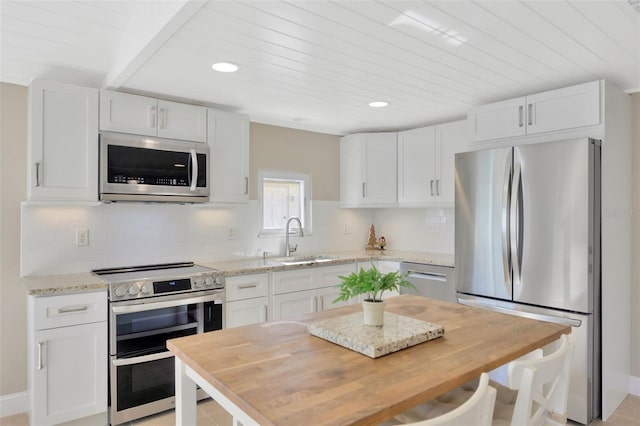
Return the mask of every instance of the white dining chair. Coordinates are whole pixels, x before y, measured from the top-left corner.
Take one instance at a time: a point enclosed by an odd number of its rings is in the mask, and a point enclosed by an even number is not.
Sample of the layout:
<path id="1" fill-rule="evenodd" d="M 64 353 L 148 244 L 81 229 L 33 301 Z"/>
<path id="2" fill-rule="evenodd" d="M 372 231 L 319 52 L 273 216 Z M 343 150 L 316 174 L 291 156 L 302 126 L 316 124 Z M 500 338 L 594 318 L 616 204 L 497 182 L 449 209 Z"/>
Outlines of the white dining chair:
<path id="1" fill-rule="evenodd" d="M 570 368 L 573 346 L 567 335 L 562 335 L 558 349 L 547 356 L 541 356 L 542 351 L 533 352 L 540 358 L 531 358 L 514 361 L 509 365 L 508 382 L 509 389 L 492 381 L 492 385 L 497 387 L 497 396 L 493 422 L 494 426 L 510 425 L 515 426 L 565 425 L 567 420 L 567 406 Z"/>
<path id="2" fill-rule="evenodd" d="M 457 392 L 449 393 L 445 399 L 454 399 L 449 404 L 435 404 L 433 408 L 430 412 L 430 418 L 415 422 L 407 423 L 407 421 L 411 421 L 412 417 L 411 411 L 402 414 L 394 418 L 395 422 L 391 421 L 391 424 L 397 424 L 398 421 L 415 426 L 490 426 L 491 424 L 496 395 L 496 391 L 493 387 L 489 385 L 489 375 L 483 372 L 479 379 L 477 387 L 474 391 L 459 388 Z M 447 410 L 447 405 L 454 406 L 457 399 L 466 397 L 466 401 L 449 411 L 439 415 L 437 413 L 441 410 Z M 420 408 L 428 410 L 428 403 L 420 405 Z M 472 396 L 463 395 L 470 392 Z M 420 413 L 416 413 L 418 417 L 422 417 Z"/>

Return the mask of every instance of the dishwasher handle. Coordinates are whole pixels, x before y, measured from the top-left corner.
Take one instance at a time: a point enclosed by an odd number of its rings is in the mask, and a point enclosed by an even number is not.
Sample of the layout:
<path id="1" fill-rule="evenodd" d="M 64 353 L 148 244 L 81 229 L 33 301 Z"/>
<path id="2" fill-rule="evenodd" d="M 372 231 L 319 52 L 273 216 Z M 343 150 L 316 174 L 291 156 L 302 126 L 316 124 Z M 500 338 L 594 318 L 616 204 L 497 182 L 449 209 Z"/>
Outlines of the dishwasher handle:
<path id="1" fill-rule="evenodd" d="M 430 273 L 414 271 L 409 270 L 407 278 L 425 279 L 428 280 L 439 281 L 446 282 L 447 280 L 446 275 L 442 274 L 434 273 Z"/>

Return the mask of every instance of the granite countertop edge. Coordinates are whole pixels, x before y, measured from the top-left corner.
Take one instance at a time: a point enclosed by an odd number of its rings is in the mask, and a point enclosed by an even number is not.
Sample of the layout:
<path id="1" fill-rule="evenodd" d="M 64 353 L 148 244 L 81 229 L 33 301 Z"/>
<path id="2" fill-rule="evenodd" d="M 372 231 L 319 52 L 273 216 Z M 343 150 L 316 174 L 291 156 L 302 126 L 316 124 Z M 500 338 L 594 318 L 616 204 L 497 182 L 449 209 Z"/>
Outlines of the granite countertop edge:
<path id="1" fill-rule="evenodd" d="M 324 252 L 323 255 L 337 258 L 326 261 L 308 264 L 292 265 L 277 264 L 274 260 L 258 258 L 207 262 L 195 262 L 200 265 L 220 270 L 226 276 L 234 276 L 317 267 L 336 265 L 367 261 L 387 261 L 408 262 L 445 267 L 454 267 L 453 254 L 405 251 L 395 251 L 361 250 L 362 251 L 339 252 Z M 28 276 L 22 278 L 29 296 L 47 296 L 107 290 L 109 285 L 107 281 L 88 272 L 69 274 Z"/>

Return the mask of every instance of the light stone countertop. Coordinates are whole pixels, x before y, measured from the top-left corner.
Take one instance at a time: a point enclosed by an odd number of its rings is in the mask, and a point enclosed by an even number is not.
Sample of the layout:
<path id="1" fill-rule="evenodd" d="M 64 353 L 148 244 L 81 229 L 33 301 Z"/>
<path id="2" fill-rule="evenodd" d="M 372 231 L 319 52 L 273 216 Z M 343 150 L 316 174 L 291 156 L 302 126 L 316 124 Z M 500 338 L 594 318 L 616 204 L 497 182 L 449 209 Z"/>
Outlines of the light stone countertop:
<path id="1" fill-rule="evenodd" d="M 326 266 L 357 262 L 362 262 L 379 260 L 385 261 L 409 262 L 454 268 L 454 254 L 449 254 L 411 251 L 379 250 L 358 250 L 356 251 L 334 252 L 323 252 L 322 255 L 336 258 L 311 264 L 289 265 L 283 265 L 274 260 L 279 258 L 255 259 L 243 259 L 228 261 L 220 261 L 208 263 L 199 263 L 200 265 L 224 271 L 225 276 L 229 276 L 260 273 L 272 271 L 277 271 Z M 292 257 L 308 256 L 306 254 L 300 254 Z"/>
<path id="2" fill-rule="evenodd" d="M 324 252 L 323 255 L 336 258 L 326 261 L 312 264 L 286 265 L 279 264 L 272 259 L 245 259 L 225 261 L 205 262 L 196 262 L 200 265 L 220 270 L 227 276 L 250 274 L 335 265 L 356 262 L 362 262 L 380 260 L 387 261 L 410 262 L 449 267 L 454 267 L 454 254 L 430 253 L 426 252 L 379 250 L 361 250 L 357 251 L 337 252 Z M 22 278 L 29 296 L 42 296 L 57 295 L 104 290 L 108 289 L 108 282 L 90 273 L 84 273 L 35 276 L 29 276 Z M 298 256 L 305 256 L 308 254 L 301 254 Z"/>
<path id="3" fill-rule="evenodd" d="M 42 276 L 29 276 L 22 278 L 29 296 L 44 296 L 68 294 L 82 292 L 99 291 L 108 289 L 108 282 L 90 273 L 84 273 L 66 274 Z"/>

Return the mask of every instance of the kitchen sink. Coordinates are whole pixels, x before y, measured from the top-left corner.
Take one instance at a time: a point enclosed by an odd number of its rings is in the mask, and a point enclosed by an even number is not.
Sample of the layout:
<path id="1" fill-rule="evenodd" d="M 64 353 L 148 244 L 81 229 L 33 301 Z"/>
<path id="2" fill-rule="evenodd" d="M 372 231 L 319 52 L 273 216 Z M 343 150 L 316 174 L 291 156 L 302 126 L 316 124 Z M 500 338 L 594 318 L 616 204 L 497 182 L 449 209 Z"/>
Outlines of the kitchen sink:
<path id="1" fill-rule="evenodd" d="M 338 259 L 338 256 L 314 255 L 308 255 L 304 256 L 290 256 L 286 257 L 274 258 L 268 260 L 279 264 L 286 265 L 296 265 L 311 264 L 327 262 Z"/>

